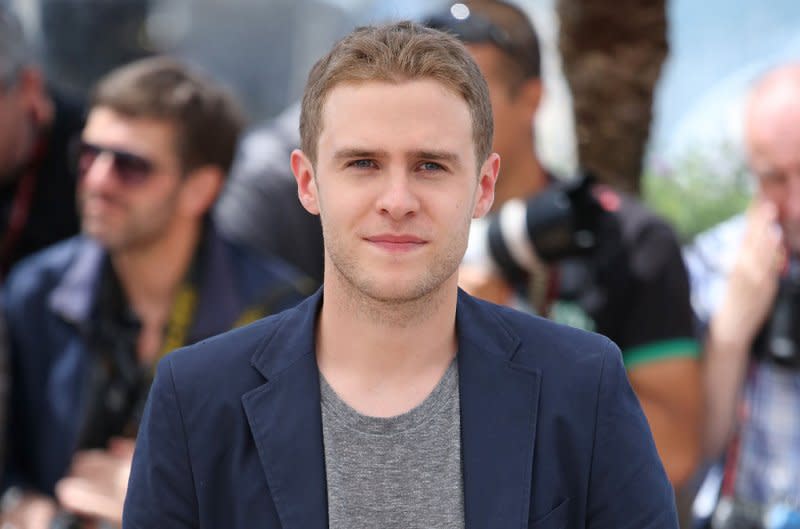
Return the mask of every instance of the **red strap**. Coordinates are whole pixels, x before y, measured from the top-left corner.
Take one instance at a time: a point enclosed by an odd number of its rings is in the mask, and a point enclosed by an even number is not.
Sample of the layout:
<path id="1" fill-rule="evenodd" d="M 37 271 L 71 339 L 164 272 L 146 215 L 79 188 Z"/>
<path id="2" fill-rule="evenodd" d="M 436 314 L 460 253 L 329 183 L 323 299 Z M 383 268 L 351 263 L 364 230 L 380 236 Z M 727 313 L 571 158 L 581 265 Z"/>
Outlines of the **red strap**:
<path id="1" fill-rule="evenodd" d="M 737 425 L 737 429 L 733 437 L 726 450 L 725 463 L 721 488 L 721 497 L 733 497 L 735 492 L 736 476 L 739 462 L 741 446 L 741 428 Z M 742 425 L 748 420 L 749 411 L 744 398 L 740 403 L 737 409 L 737 424 Z M 746 378 L 750 379 L 755 376 L 754 367 L 751 367 Z"/>

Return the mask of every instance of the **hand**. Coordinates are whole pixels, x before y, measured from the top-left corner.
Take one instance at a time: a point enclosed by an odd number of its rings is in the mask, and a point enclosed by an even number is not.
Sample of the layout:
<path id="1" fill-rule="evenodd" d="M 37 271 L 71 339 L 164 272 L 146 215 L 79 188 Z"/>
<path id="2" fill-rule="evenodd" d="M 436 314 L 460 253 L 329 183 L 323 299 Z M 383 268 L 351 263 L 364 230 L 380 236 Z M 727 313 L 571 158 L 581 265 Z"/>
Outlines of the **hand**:
<path id="1" fill-rule="evenodd" d="M 774 205 L 762 199 L 757 199 L 747 212 L 747 225 L 744 239 L 728 279 L 721 321 L 716 322 L 718 331 L 723 333 L 729 340 L 739 340 L 750 344 L 763 324 L 776 296 L 780 274 L 786 263 L 786 256 L 780 231 L 777 225 L 777 212 Z"/>
<path id="2" fill-rule="evenodd" d="M 503 278 L 498 275 L 479 266 L 462 264 L 459 269 L 459 286 L 470 294 L 479 298 L 498 304 L 507 305 L 511 303 L 512 299 L 513 291 Z"/>
<path id="3" fill-rule="evenodd" d="M 49 529 L 57 510 L 56 503 L 49 497 L 33 493 L 25 493 L 19 500 L 14 502 L 14 505 L 8 508 L 0 517 L 0 528 L 5 529 Z"/>
<path id="4" fill-rule="evenodd" d="M 134 441 L 129 439 L 113 439 L 107 450 L 90 450 L 79 452 L 74 456 L 70 474 L 56 484 L 56 495 L 63 508 L 76 514 L 105 520 L 120 525 L 134 449 Z"/>

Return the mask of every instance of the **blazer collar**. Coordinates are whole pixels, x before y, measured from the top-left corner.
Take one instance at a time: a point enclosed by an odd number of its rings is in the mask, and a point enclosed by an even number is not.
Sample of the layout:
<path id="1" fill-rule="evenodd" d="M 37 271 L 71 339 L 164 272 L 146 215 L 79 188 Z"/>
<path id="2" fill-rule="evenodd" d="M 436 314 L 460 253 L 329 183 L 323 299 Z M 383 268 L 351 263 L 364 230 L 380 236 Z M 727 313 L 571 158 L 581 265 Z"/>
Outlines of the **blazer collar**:
<path id="1" fill-rule="evenodd" d="M 245 394 L 242 400 L 269 488 L 283 529 L 328 529 L 327 494 L 320 400 L 319 376 L 315 352 L 315 322 L 322 300 L 322 289 L 294 308 L 284 312 L 273 334 L 267 337 L 252 358 L 251 363 L 266 379 L 266 383 Z"/>
<path id="2" fill-rule="evenodd" d="M 459 347 L 458 355 L 461 415 L 462 451 L 466 529 L 483 527 L 504 528 L 528 527 L 535 440 L 541 375 L 540 371 L 515 363 L 514 356 L 521 344 L 520 339 L 498 314 L 499 310 L 460 291 L 456 318 Z"/>
<path id="3" fill-rule="evenodd" d="M 64 272 L 61 279 L 51 292 L 48 298 L 48 304 L 51 310 L 69 322 L 84 329 L 90 318 L 103 265 L 107 255 L 104 249 L 94 240 L 84 236 L 77 236 L 73 242 L 75 248 L 74 252 L 75 256 Z"/>
<path id="4" fill-rule="evenodd" d="M 517 364 L 512 360 L 521 340 L 488 305 L 459 292 L 456 320 L 458 337 L 463 470 L 466 527 L 527 527 L 540 379 L 540 372 Z M 266 477 L 284 529 L 323 529 L 327 527 L 327 493 L 320 405 L 319 375 L 315 355 L 315 323 L 322 301 L 322 289 L 284 314 L 275 331 L 253 355 L 252 364 L 267 380 L 265 384 L 245 394 L 242 399 Z"/>

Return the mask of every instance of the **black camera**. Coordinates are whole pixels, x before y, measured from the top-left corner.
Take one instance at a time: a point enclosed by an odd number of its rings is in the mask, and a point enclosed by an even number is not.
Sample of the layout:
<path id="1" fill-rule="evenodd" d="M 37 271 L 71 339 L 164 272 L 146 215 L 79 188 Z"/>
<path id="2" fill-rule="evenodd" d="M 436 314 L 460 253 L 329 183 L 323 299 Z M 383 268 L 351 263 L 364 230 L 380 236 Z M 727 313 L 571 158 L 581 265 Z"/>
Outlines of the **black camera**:
<path id="1" fill-rule="evenodd" d="M 800 257 L 793 255 L 790 259 L 786 271 L 780 279 L 777 293 L 772 310 L 759 335 L 754 348 L 757 354 L 781 366 L 796 369 L 800 368 Z"/>
<path id="2" fill-rule="evenodd" d="M 465 261 L 469 264 L 483 264 L 497 270 L 512 284 L 523 283 L 537 267 L 572 257 L 591 256 L 600 258 L 610 250 L 620 246 L 621 236 L 618 223 L 608 205 L 598 198 L 598 187 L 590 174 L 583 173 L 571 182 L 559 182 L 551 184 L 547 189 L 526 201 L 516 200 L 509 201 L 495 214 L 473 224 Z"/>

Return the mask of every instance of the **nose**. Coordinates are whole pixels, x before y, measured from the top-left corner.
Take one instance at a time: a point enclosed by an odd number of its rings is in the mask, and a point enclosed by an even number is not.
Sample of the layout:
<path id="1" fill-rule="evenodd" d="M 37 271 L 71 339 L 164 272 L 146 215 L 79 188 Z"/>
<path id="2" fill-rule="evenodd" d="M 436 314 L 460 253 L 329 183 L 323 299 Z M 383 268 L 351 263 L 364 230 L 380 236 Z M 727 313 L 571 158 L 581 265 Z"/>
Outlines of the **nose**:
<path id="1" fill-rule="evenodd" d="M 84 188 L 98 189 L 108 187 L 114 185 L 114 154 L 107 152 L 101 152 L 88 164 L 81 178 L 81 183 Z"/>
<path id="2" fill-rule="evenodd" d="M 381 213 L 388 216 L 394 220 L 400 220 L 417 212 L 420 206 L 419 199 L 413 187 L 412 176 L 405 170 L 398 169 L 388 174 L 377 202 L 377 206 Z"/>

